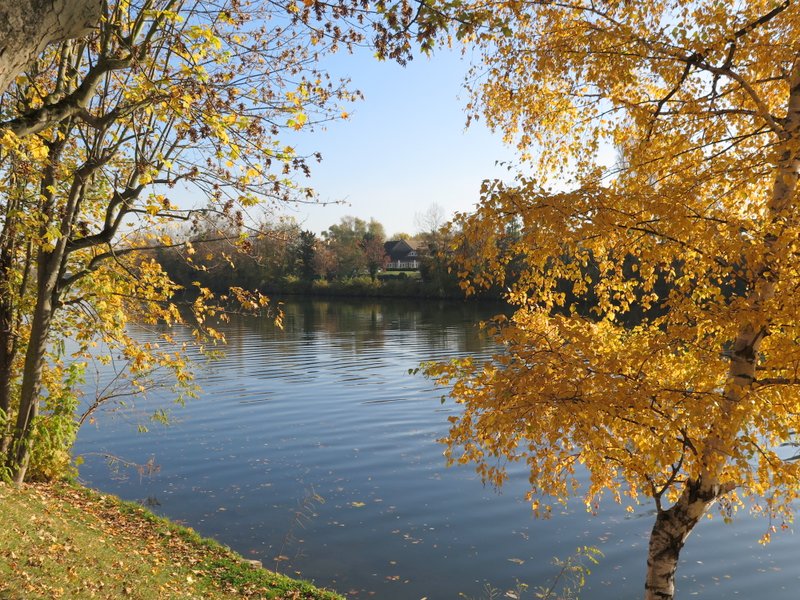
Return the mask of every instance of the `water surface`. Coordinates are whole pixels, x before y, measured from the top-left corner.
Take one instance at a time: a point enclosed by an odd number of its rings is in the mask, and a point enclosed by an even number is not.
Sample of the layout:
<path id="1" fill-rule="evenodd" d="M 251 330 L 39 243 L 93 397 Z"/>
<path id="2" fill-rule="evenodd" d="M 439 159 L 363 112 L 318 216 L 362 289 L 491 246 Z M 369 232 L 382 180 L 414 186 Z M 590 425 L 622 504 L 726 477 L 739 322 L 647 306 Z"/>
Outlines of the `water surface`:
<path id="1" fill-rule="evenodd" d="M 488 356 L 492 346 L 475 325 L 499 309 L 454 302 L 361 302 L 339 301 L 287 301 L 284 329 L 278 331 L 268 319 L 238 318 L 222 328 L 229 342 L 225 358 L 200 369 L 201 397 L 173 410 L 171 427 L 149 424 L 149 433 L 138 433 L 136 425 L 150 409 L 168 401 L 156 392 L 132 410 L 99 414 L 95 424 L 81 430 L 76 450 L 87 454 L 80 476 L 88 485 L 149 505 L 154 511 L 184 523 L 281 572 L 301 576 L 355 598 L 398 600 L 458 598 L 460 594 L 481 599 L 487 585 L 505 592 L 518 582 L 544 586 L 557 572 L 551 557 L 569 558 L 579 545 L 597 546 L 605 555 L 591 576 L 583 597 L 604 600 L 641 597 L 648 534 L 654 518 L 651 505 L 643 505 L 631 516 L 611 503 L 603 503 L 597 516 L 589 515 L 577 501 L 548 520 L 535 520 L 524 498 L 528 475 L 516 466 L 501 493 L 483 486 L 470 467 L 446 468 L 437 439 L 447 432 L 447 417 L 459 410 L 450 402 L 440 404 L 442 392 L 421 376 L 407 373 L 421 362 L 463 355 Z M 800 582 L 797 535 L 781 533 L 764 549 L 756 542 L 768 523 L 745 516 L 726 526 L 719 518 L 700 524 L 684 550 L 678 580 L 680 597 L 796 599 Z M 110 467 L 101 454 L 110 454 L 135 463 L 157 465 L 157 473 Z M 154 336 L 144 328 L 134 332 L 144 340 Z"/>

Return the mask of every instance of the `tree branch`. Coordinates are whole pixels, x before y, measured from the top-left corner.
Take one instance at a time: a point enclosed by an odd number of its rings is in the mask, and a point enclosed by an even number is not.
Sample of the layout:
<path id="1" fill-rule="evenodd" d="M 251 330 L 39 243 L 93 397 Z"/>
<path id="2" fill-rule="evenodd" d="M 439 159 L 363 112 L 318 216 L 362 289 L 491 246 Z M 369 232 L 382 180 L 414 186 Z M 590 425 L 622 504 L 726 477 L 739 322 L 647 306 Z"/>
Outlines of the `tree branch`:
<path id="1" fill-rule="evenodd" d="M 73 92 L 53 104 L 46 104 L 23 115 L 0 124 L 0 130 L 10 131 L 19 137 L 35 134 L 52 125 L 69 117 L 86 111 L 86 107 L 95 93 L 97 86 L 106 74 L 113 71 L 126 69 L 131 65 L 132 57 L 120 59 L 101 58 L 95 66 L 91 69 L 82 83 Z"/>

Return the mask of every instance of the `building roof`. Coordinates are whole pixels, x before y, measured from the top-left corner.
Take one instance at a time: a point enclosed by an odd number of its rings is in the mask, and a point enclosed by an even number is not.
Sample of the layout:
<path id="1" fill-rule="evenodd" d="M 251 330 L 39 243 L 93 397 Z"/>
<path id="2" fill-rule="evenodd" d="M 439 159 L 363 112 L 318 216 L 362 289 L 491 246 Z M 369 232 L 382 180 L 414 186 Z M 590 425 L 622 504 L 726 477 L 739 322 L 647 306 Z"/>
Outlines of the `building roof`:
<path id="1" fill-rule="evenodd" d="M 407 259 L 410 253 L 415 252 L 423 245 L 413 240 L 393 240 L 385 242 L 384 247 L 386 254 L 390 257 L 390 261 L 394 262 Z M 417 257 L 415 255 L 412 259 Z"/>

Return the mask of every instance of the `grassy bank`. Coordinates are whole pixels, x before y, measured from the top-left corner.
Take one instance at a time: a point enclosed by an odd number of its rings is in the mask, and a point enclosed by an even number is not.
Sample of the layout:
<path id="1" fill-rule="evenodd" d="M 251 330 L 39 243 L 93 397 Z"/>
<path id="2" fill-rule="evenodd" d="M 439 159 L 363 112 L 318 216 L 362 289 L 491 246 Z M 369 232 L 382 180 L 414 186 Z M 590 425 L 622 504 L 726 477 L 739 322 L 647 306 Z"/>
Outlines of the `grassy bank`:
<path id="1" fill-rule="evenodd" d="M 303 281 L 289 276 L 276 281 L 266 282 L 261 286 L 261 290 L 269 294 L 283 294 L 330 297 L 387 298 L 457 299 L 465 300 L 464 292 L 454 283 L 446 285 L 423 281 L 417 273 L 401 276 L 393 275 L 388 276 L 382 275 L 375 280 L 365 276 L 330 281 L 323 279 L 311 281 Z"/>
<path id="2" fill-rule="evenodd" d="M 125 598 L 147 600 L 159 598 L 266 598 L 300 600 L 343 600 L 339 595 L 250 565 L 232 551 L 185 528 L 158 517 L 137 505 L 79 487 L 64 485 L 27 485 L 19 489 L 0 482 L 0 599 L 69 598 Z"/>

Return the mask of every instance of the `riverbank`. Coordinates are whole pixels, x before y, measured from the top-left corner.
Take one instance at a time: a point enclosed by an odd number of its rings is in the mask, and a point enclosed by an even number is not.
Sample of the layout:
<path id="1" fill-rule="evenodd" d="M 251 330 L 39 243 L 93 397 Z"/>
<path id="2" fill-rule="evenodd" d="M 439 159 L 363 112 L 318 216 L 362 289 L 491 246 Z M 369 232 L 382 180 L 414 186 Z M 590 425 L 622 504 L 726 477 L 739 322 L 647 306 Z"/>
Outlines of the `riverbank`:
<path id="1" fill-rule="evenodd" d="M 289 295 L 303 297 L 327 297 L 401 299 L 431 299 L 468 301 L 492 299 L 488 294 L 466 298 L 464 293 L 456 283 L 442 284 L 423 280 L 417 275 L 412 277 L 382 276 L 374 280 L 365 276 L 330 281 L 323 279 L 305 281 L 290 277 L 264 283 L 258 287 L 260 291 L 269 295 Z M 212 287 L 210 288 L 217 293 L 226 293 L 222 286 Z"/>
<path id="2" fill-rule="evenodd" d="M 130 503 L 77 486 L 61 484 L 27 484 L 19 489 L 0 482 L 0 521 L 3 531 L 0 541 L 0 600 L 48 598 L 123 598 L 147 600 L 162 598 L 252 599 L 261 598 L 296 600 L 343 600 L 340 595 L 250 565 L 240 556 L 212 540 L 202 538 L 192 530 L 156 516 L 137 504 Z"/>

